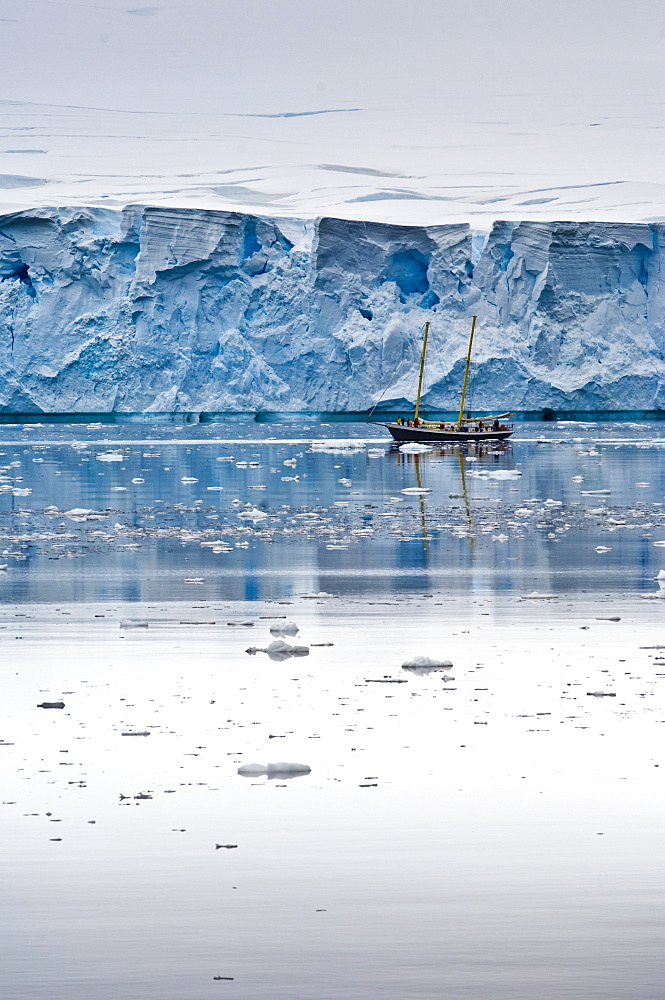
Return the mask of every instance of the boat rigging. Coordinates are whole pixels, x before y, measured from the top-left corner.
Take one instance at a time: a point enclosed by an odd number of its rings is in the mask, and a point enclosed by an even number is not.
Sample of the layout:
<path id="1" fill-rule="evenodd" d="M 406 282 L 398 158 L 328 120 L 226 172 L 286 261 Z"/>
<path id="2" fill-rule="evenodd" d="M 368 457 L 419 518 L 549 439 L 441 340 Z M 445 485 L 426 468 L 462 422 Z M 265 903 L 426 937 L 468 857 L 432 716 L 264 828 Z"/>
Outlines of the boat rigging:
<path id="1" fill-rule="evenodd" d="M 508 425 L 503 422 L 515 414 L 509 412 L 490 416 L 474 417 L 464 414 L 472 352 L 477 317 L 473 315 L 463 380 L 458 418 L 456 422 L 441 422 L 425 420 L 420 417 L 420 407 L 430 324 L 430 320 L 425 323 L 421 354 L 417 394 L 413 418 L 399 418 L 395 421 L 383 424 L 398 443 L 412 442 L 459 442 L 498 440 L 506 440 L 513 432 L 512 425 Z"/>

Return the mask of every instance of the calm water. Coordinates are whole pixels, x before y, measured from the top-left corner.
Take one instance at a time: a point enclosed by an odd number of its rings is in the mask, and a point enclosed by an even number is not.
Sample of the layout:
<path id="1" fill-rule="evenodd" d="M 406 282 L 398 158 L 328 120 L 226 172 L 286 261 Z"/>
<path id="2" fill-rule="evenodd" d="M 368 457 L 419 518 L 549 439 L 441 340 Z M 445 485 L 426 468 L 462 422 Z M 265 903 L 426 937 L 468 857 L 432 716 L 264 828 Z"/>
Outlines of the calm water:
<path id="1" fill-rule="evenodd" d="M 413 455 L 392 451 L 380 427 L 237 426 L 0 427 L 0 635 L 4 647 L 0 740 L 2 769 L 0 913 L 1 995 L 16 1000 L 153 1000 L 364 998 L 660 999 L 663 981 L 665 632 L 658 574 L 665 562 L 665 485 L 659 424 L 521 426 L 509 448 L 485 451 L 446 449 Z M 278 661 L 248 647 L 267 648 L 273 627 L 293 621 L 310 655 Z M 312 773 L 296 778 L 240 777 L 238 766 L 253 762 L 305 762 Z M 452 669 L 415 673 L 400 666 L 416 654 L 453 662 Z M 64 709 L 37 708 L 40 703 L 63 700 Z"/>

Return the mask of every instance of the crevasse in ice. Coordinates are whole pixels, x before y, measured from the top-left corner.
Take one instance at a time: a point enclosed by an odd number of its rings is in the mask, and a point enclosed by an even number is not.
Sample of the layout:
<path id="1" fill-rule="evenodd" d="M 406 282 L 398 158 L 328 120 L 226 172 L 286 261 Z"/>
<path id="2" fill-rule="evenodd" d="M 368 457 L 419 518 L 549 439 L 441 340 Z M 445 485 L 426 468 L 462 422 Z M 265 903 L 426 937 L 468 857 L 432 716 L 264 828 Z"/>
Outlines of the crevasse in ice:
<path id="1" fill-rule="evenodd" d="M 472 313 L 478 315 L 471 398 L 472 406 L 494 409 L 651 409 L 663 407 L 665 283 L 661 276 L 663 224 L 495 222 L 478 257 L 468 225 L 413 227 L 325 218 L 310 223 L 220 211 L 129 206 L 123 211 L 72 208 L 28 210 L 0 218 L 0 410 L 28 412 L 364 410 L 382 397 L 381 407 L 393 408 L 414 397 L 423 323 L 433 321 L 423 403 L 429 407 L 456 409 Z"/>

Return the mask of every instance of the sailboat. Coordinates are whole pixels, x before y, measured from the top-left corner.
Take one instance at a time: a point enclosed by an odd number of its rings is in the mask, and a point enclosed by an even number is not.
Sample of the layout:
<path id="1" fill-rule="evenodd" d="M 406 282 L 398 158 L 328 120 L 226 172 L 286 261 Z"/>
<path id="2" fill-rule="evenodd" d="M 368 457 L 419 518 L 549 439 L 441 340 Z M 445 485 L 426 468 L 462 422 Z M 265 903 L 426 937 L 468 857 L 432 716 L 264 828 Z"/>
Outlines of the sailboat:
<path id="1" fill-rule="evenodd" d="M 480 417 L 472 417 L 464 413 L 473 343 L 477 317 L 473 315 L 466 361 L 458 418 L 456 422 L 442 422 L 423 420 L 419 415 L 430 321 L 425 323 L 417 393 L 413 418 L 403 418 L 383 424 L 395 440 L 401 443 L 410 442 L 470 442 L 504 440 L 511 436 L 513 428 L 503 422 L 515 414 L 509 413 Z"/>

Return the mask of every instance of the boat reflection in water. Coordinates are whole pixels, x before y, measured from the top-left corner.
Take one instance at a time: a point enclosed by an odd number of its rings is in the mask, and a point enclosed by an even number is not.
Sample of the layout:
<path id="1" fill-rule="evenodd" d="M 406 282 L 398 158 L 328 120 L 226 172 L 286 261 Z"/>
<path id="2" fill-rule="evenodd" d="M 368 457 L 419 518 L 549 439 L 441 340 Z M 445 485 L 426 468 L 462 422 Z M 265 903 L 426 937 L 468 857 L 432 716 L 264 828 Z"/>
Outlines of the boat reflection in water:
<path id="1" fill-rule="evenodd" d="M 427 463 L 433 459 L 438 459 L 449 455 L 452 461 L 456 461 L 459 471 L 460 493 L 449 493 L 449 499 L 459 499 L 463 501 L 468 529 L 469 542 L 472 558 L 475 553 L 475 533 L 472 510 L 467 481 L 466 462 L 469 458 L 479 460 L 481 469 L 484 465 L 495 465 L 498 459 L 511 454 L 512 450 L 510 445 L 495 442 L 491 445 L 476 443 L 468 447 L 453 444 L 447 447 L 442 445 L 436 450 L 418 452 L 398 451 L 398 463 L 413 466 L 415 477 L 415 484 L 412 495 L 418 499 L 420 514 L 424 554 L 428 552 L 430 539 L 427 520 L 426 500 L 432 496 L 431 488 L 422 484 L 427 481 L 423 477 Z"/>

